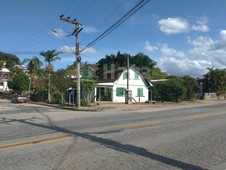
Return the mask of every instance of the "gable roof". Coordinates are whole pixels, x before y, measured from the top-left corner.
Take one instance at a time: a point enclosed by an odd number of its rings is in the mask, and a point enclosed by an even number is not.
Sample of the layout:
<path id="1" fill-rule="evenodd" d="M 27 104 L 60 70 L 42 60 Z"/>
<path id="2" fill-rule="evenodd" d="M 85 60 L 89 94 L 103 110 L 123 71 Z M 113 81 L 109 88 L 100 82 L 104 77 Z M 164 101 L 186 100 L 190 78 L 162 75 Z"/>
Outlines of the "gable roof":
<path id="1" fill-rule="evenodd" d="M 119 79 L 119 78 L 124 71 L 128 69 L 125 67 L 118 67 L 118 68 L 110 70 L 105 71 L 100 77 L 99 82 L 100 83 L 112 83 Z M 140 69 L 134 66 L 131 66 L 129 69 L 135 70 L 134 71 L 139 73 L 141 77 L 145 82 L 146 85 L 148 86 L 152 86 L 151 82 L 147 79 L 145 77 L 140 70 Z"/>
<path id="2" fill-rule="evenodd" d="M 100 74 L 100 77 L 99 82 L 102 83 L 114 82 L 119 78 L 122 73 L 126 68 L 124 67 L 118 67 L 118 68 L 110 70 L 105 71 L 101 76 Z"/>

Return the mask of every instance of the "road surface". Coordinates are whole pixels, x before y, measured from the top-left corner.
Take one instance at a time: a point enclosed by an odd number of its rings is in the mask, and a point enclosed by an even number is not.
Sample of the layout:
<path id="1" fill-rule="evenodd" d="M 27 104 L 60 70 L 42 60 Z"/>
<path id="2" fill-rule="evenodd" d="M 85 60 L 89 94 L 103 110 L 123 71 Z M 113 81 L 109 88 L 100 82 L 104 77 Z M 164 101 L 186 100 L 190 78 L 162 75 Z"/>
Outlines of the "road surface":
<path id="1" fill-rule="evenodd" d="M 49 107 L 25 104 L 12 104 L 5 100 L 0 100 L 0 169 L 21 169 L 26 170 L 40 169 L 44 170 L 67 169 L 89 170 L 110 169 L 126 169 L 131 170 L 148 169 L 178 169 L 191 170 L 212 169 L 221 170 L 226 169 L 226 102 L 215 102 L 211 104 L 207 104 L 192 106 L 171 107 L 158 110 L 149 109 L 131 110 L 105 110 L 97 112 L 87 112 L 63 110 Z"/>

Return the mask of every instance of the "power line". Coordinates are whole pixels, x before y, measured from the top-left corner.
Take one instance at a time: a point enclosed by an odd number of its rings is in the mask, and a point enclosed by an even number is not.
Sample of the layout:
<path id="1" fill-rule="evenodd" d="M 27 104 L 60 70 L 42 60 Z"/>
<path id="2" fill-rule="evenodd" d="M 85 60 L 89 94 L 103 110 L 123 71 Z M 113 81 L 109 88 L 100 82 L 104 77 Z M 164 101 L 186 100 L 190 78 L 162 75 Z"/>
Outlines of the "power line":
<path id="1" fill-rule="evenodd" d="M 87 48 L 95 44 L 106 36 L 118 27 L 128 19 L 140 9 L 150 1 L 151 0 L 142 0 L 139 2 L 131 9 L 125 14 L 117 21 L 112 25 L 105 31 L 100 35 L 92 41 L 82 49 L 79 51 L 81 52 L 85 50 Z"/>
<path id="2" fill-rule="evenodd" d="M 104 23 L 106 23 L 107 20 L 109 20 L 109 18 L 113 16 L 123 5 L 127 0 L 124 0 L 112 13 L 108 16 L 107 17 L 104 21 L 97 26 L 96 27 L 97 29 L 101 27 Z M 80 41 L 82 42 L 90 36 L 89 34 L 88 36 L 87 36 Z"/>

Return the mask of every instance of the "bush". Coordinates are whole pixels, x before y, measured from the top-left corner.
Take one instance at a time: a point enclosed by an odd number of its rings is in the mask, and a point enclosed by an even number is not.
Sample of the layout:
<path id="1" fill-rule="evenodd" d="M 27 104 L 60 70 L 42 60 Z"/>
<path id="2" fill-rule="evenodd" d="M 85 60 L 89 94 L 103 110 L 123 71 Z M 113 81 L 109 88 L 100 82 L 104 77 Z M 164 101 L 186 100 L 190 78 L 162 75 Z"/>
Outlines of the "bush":
<path id="1" fill-rule="evenodd" d="M 159 84 L 156 88 L 157 94 L 157 98 L 162 101 L 180 102 L 180 101 L 184 100 L 186 93 L 186 89 L 183 85 L 181 80 L 177 78 L 173 78 L 162 84 Z"/>
<path id="2" fill-rule="evenodd" d="M 57 91 L 55 92 L 53 92 L 52 95 L 52 103 L 57 104 L 62 104 L 62 93 Z"/>

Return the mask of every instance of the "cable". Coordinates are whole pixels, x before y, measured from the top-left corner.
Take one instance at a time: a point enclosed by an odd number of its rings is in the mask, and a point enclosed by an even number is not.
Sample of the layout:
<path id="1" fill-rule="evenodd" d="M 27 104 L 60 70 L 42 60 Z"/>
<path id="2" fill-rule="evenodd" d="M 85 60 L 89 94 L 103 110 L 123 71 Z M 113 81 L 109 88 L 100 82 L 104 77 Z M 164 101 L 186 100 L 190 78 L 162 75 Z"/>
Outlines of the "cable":
<path id="1" fill-rule="evenodd" d="M 97 28 L 97 29 L 101 27 L 99 26 L 102 26 L 105 22 L 106 24 L 106 21 L 116 13 L 124 4 L 127 0 L 124 0 L 120 5 L 120 6 L 115 9 L 102 23 L 95 27 Z M 82 42 L 90 36 L 89 34 L 88 36 L 87 36 L 80 41 Z"/>
<path id="2" fill-rule="evenodd" d="M 79 51 L 81 52 L 85 50 L 87 48 L 95 44 L 106 36 L 118 27 L 128 19 L 140 9 L 150 1 L 151 0 L 142 0 L 139 2 L 130 10 L 123 16 L 117 21 L 112 25 L 105 31 L 100 35 L 92 41 L 82 49 Z"/>

